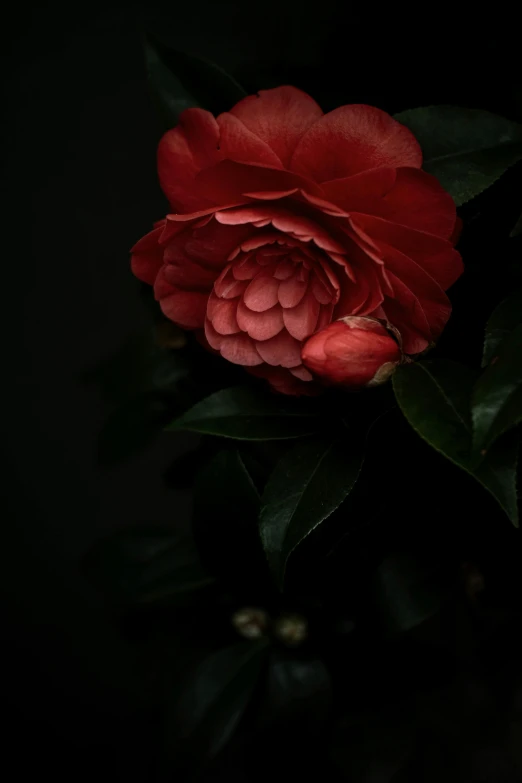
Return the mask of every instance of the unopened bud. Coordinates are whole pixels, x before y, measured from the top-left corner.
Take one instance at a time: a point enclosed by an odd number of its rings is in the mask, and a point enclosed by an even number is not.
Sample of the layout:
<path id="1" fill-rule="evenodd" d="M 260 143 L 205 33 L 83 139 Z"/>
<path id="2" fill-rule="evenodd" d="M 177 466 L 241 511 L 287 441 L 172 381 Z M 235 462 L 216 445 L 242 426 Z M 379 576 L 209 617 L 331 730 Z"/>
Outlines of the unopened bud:
<path id="1" fill-rule="evenodd" d="M 246 607 L 235 612 L 231 619 L 232 624 L 238 633 L 245 638 L 250 639 L 256 639 L 261 637 L 265 634 L 269 620 L 267 613 L 261 609 Z"/>
<path id="2" fill-rule="evenodd" d="M 289 646 L 297 646 L 306 640 L 308 633 L 308 624 L 306 618 L 298 614 L 286 614 L 281 616 L 274 622 L 274 635 L 285 644 Z"/>
<path id="3" fill-rule="evenodd" d="M 403 360 L 403 355 L 400 343 L 400 335 L 394 327 L 384 321 L 372 317 L 348 316 L 332 323 L 309 338 L 302 349 L 302 359 L 305 366 L 326 383 L 353 388 L 360 388 L 376 386 L 386 381 Z"/>

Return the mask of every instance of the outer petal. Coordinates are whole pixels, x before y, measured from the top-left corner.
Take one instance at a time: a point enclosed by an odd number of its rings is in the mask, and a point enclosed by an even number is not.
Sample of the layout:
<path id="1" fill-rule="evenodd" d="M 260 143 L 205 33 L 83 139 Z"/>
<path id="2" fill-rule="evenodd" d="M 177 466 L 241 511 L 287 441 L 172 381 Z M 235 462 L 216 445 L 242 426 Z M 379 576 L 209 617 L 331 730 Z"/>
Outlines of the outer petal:
<path id="1" fill-rule="evenodd" d="M 153 285 L 162 266 L 163 262 L 163 249 L 158 243 L 159 237 L 162 235 L 164 220 L 160 225 L 139 240 L 132 249 L 131 268 L 134 275 L 143 282 Z"/>
<path id="2" fill-rule="evenodd" d="M 409 166 L 419 168 L 423 162 L 420 146 L 411 132 L 385 112 L 373 107 L 359 104 L 340 107 L 329 113 L 312 125 L 301 139 L 294 152 L 289 166 L 290 170 L 308 177 L 319 183 L 353 175 L 366 170 L 383 167 Z"/>
<path id="3" fill-rule="evenodd" d="M 176 211 L 187 212 L 204 209 L 213 203 L 211 199 L 207 199 L 196 186 L 195 177 L 201 171 L 218 163 L 223 157 L 219 147 L 219 129 L 216 121 L 211 113 L 202 109 L 193 108 L 185 110 L 181 115 L 179 125 L 166 133 L 159 143 L 157 155 L 159 177 L 161 186 L 170 203 Z"/>
<path id="4" fill-rule="evenodd" d="M 384 190 L 385 176 L 389 169 L 379 169 L 359 175 L 325 183 L 323 187 L 327 196 L 348 211 L 378 216 L 392 222 L 447 239 L 451 238 L 456 222 L 456 209 L 453 199 L 442 187 L 436 178 L 418 169 L 410 168 L 400 168 L 393 172 L 394 180 L 390 188 Z M 355 185 L 360 179 L 361 190 Z"/>
<path id="5" fill-rule="evenodd" d="M 168 293 L 164 286 L 158 287 L 155 286 L 156 295 L 159 300 L 160 306 L 164 314 L 171 320 L 180 326 L 187 329 L 193 329 L 202 328 L 205 322 L 205 316 L 208 298 L 208 293 L 179 290 L 170 285 L 170 290 Z"/>
<path id="6" fill-rule="evenodd" d="M 368 237 L 383 242 L 398 249 L 403 253 L 416 261 L 445 290 L 451 286 L 458 278 L 463 270 L 462 260 L 459 253 L 454 250 L 450 242 L 434 235 L 419 231 L 373 216 L 352 213 L 351 224 L 364 243 Z"/>
<path id="7" fill-rule="evenodd" d="M 239 119 L 230 113 L 224 113 L 219 116 L 217 120 L 220 131 L 220 148 L 225 158 L 240 163 L 246 163 L 252 165 L 268 166 L 278 169 L 282 168 L 281 161 L 275 152 L 260 137 L 256 135 Z"/>
<path id="8" fill-rule="evenodd" d="M 278 88 L 260 91 L 258 95 L 246 97 L 233 108 L 230 113 L 240 120 L 248 129 L 272 149 L 283 166 L 287 167 L 298 142 L 310 126 L 323 116 L 323 112 L 311 97 L 297 88 L 289 86 L 283 86 Z"/>
<path id="9" fill-rule="evenodd" d="M 200 171 L 195 182 L 191 186 L 213 204 L 228 205 L 234 203 L 244 203 L 251 199 L 247 194 L 254 193 L 257 200 L 259 192 L 267 191 L 278 194 L 282 197 L 288 192 L 298 188 L 316 195 L 321 196 L 321 189 L 310 180 L 291 172 L 263 165 L 250 165 L 229 160 L 224 160 L 211 168 Z"/>

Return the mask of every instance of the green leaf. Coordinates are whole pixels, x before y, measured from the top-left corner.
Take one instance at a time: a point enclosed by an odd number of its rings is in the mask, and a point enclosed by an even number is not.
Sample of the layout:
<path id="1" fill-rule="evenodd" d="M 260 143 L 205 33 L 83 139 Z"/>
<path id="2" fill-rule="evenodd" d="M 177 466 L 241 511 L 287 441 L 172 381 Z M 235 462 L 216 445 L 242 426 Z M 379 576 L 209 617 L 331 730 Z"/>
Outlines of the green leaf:
<path id="1" fill-rule="evenodd" d="M 191 540 L 184 538 L 167 529 L 150 527 L 119 532 L 99 542 L 84 560 L 88 576 L 107 594 L 112 595 L 118 602 L 131 606 L 154 603 L 171 603 L 211 584 L 212 580 L 203 568 Z"/>
<path id="2" fill-rule="evenodd" d="M 500 343 L 496 355 L 476 383 L 472 397 L 473 447 L 476 459 L 485 455 L 490 447 L 503 433 L 519 424 L 522 420 L 522 322 Z M 522 317 L 522 310 L 518 313 Z"/>
<path id="3" fill-rule="evenodd" d="M 149 37 L 144 44 L 147 73 L 153 93 L 166 126 L 170 128 L 178 123 L 180 114 L 187 108 L 202 107 L 215 115 L 228 110 L 247 95 L 244 89 L 228 74 L 218 66 L 201 58 L 171 49 L 158 41 L 154 41 Z"/>
<path id="4" fill-rule="evenodd" d="M 220 751 L 232 737 L 247 707 L 258 680 L 265 657 L 266 640 L 253 643 L 242 643 L 213 653 L 196 668 L 180 692 L 173 694 L 167 720 L 167 741 L 173 756 L 181 768 L 193 774 Z"/>
<path id="5" fill-rule="evenodd" d="M 486 367 L 497 354 L 500 345 L 505 338 L 518 326 L 522 323 L 522 290 L 517 290 L 498 305 L 491 315 L 486 325 L 482 366 Z"/>
<path id="6" fill-rule="evenodd" d="M 301 655 L 276 648 L 271 652 L 263 697 L 260 707 L 260 721 L 262 725 L 267 725 L 279 732 L 290 724 L 294 727 L 298 727 L 301 739 L 304 732 L 316 734 L 330 714 L 332 699 L 332 686 L 330 674 L 321 658 Z"/>
<path id="7" fill-rule="evenodd" d="M 238 386 L 219 391 L 198 403 L 170 425 L 168 430 L 187 430 L 207 434 L 242 440 L 275 440 L 299 437 L 313 432 L 320 428 L 321 420 L 298 400 L 284 401 L 277 396 Z"/>
<path id="8" fill-rule="evenodd" d="M 393 553 L 386 556 L 376 570 L 373 580 L 373 591 L 378 613 L 382 620 L 384 627 L 391 633 L 407 631 L 418 625 L 438 611 L 450 594 L 450 577 L 448 570 L 435 561 L 425 562 L 409 553 Z"/>
<path id="9" fill-rule="evenodd" d="M 318 437 L 290 449 L 276 465 L 263 494 L 259 522 L 261 539 L 272 571 L 279 586 L 283 587 L 286 565 L 289 557 L 299 544 L 339 506 L 353 488 L 360 472 L 363 458 L 363 448 L 358 440 L 354 443 L 327 437 Z"/>
<path id="10" fill-rule="evenodd" d="M 411 130 L 421 145 L 424 159 L 423 169 L 434 175 L 452 196 L 458 207 L 489 187 L 512 165 L 522 159 L 522 125 L 487 111 L 445 105 L 422 107 L 398 113 L 395 118 Z"/>
<path id="11" fill-rule="evenodd" d="M 477 374 L 469 368 L 450 361 L 438 360 L 406 365 L 399 367 L 393 377 L 393 386 L 398 404 L 406 418 L 419 435 L 447 458 L 476 478 L 495 498 L 514 524 L 518 525 L 516 483 L 517 443 L 499 443 L 487 456 L 479 467 L 475 469 L 471 458 L 472 430 L 470 404 L 472 391 Z"/>

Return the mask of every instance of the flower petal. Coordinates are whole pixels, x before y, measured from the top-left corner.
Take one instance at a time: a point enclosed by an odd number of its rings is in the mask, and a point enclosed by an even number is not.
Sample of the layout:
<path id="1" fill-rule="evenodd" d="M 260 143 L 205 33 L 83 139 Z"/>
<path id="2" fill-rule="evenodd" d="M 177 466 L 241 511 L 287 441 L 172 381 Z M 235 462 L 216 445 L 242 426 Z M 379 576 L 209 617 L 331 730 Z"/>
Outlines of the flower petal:
<path id="1" fill-rule="evenodd" d="M 272 338 L 282 330 L 284 326 L 282 308 L 278 305 L 260 313 L 250 310 L 241 299 L 237 307 L 237 322 L 242 330 L 255 340 L 266 340 Z"/>
<path id="2" fill-rule="evenodd" d="M 292 308 L 299 304 L 307 290 L 308 284 L 308 280 L 300 281 L 295 274 L 293 276 L 279 283 L 278 294 L 278 299 L 283 308 Z"/>
<path id="3" fill-rule="evenodd" d="M 133 274 L 140 280 L 151 285 L 153 285 L 160 270 L 163 264 L 163 249 L 158 243 L 159 238 L 163 232 L 164 224 L 163 220 L 160 225 L 140 239 L 132 248 L 131 267 Z"/>
<path id="4" fill-rule="evenodd" d="M 237 117 L 230 113 L 224 113 L 217 118 L 220 134 L 220 148 L 225 158 L 240 163 L 246 163 L 250 165 L 256 165 L 269 166 L 275 168 L 282 168 L 281 161 L 277 155 L 260 137 L 256 135 Z"/>
<path id="5" fill-rule="evenodd" d="M 255 366 L 263 363 L 263 361 L 256 349 L 256 344 L 247 334 L 241 333 L 240 334 L 224 337 L 221 342 L 220 349 L 221 354 L 224 358 L 233 363 L 245 366 Z"/>
<path id="6" fill-rule="evenodd" d="M 420 146 L 411 132 L 385 112 L 373 107 L 359 104 L 340 107 L 325 115 L 311 126 L 298 143 L 288 168 L 319 183 L 353 175 L 369 169 L 384 167 L 411 166 L 419 169 L 423 160 Z"/>
<path id="7" fill-rule="evenodd" d="M 300 341 L 304 340 L 314 332 L 316 328 L 321 305 L 312 293 L 308 293 L 298 305 L 290 309 L 283 309 L 283 317 L 285 326 L 289 333 L 295 338 Z"/>
<path id="8" fill-rule="evenodd" d="M 242 121 L 246 127 L 271 148 L 278 157 L 283 166 L 287 167 L 298 142 L 309 127 L 323 116 L 323 112 L 311 97 L 297 88 L 289 86 L 283 86 L 274 89 L 262 90 L 255 96 L 247 96 L 232 108 L 230 113 Z"/>
<path id="9" fill-rule="evenodd" d="M 257 350 L 259 354 L 266 363 L 273 366 L 294 367 L 301 364 L 301 343 L 290 335 L 286 330 L 283 330 L 271 339 L 256 343 Z"/>
<path id="10" fill-rule="evenodd" d="M 279 282 L 272 275 L 264 273 L 258 275 L 248 286 L 245 291 L 243 297 L 245 303 L 249 309 L 258 312 L 263 312 L 273 307 L 278 301 L 278 294 Z"/>
<path id="11" fill-rule="evenodd" d="M 459 253 L 455 251 L 448 241 L 434 235 L 412 229 L 374 216 L 353 213 L 350 222 L 356 232 L 360 228 L 372 239 L 383 242 L 399 250 L 404 254 L 412 258 L 433 277 L 444 290 L 450 287 L 462 273 L 463 269 L 462 260 Z"/>
<path id="12" fill-rule="evenodd" d="M 204 209 L 214 203 L 211 198 L 206 198 L 195 184 L 195 177 L 199 172 L 218 163 L 224 157 L 219 149 L 219 130 L 216 120 L 210 112 L 197 108 L 191 108 L 182 112 L 178 126 L 168 131 L 160 140 L 157 156 L 159 177 L 161 186 L 170 203 L 176 211 L 187 212 Z"/>

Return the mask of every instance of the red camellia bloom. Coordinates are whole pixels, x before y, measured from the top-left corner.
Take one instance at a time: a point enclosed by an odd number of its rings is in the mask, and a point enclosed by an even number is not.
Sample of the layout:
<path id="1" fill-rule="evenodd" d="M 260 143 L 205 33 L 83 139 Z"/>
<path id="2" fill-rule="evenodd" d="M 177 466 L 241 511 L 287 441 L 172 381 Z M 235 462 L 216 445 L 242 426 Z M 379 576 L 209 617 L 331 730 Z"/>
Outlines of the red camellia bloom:
<path id="1" fill-rule="evenodd" d="M 335 320 L 348 315 L 369 315 L 389 321 L 401 332 L 405 353 L 418 354 L 439 336 L 450 315 L 450 304 L 444 292 L 463 271 L 460 256 L 455 250 L 456 220 L 455 204 L 436 179 L 421 170 L 421 149 L 410 131 L 380 109 L 362 105 L 345 105 L 325 115 L 312 98 L 294 87 L 280 87 L 248 97 L 216 118 L 202 109 L 186 109 L 178 126 L 165 134 L 157 150 L 160 182 L 173 211 L 133 247 L 132 268 L 137 277 L 154 286 L 155 295 L 165 315 L 184 329 L 198 330 L 201 340 L 225 358 L 268 380 L 281 393 L 306 393 L 318 385 L 300 357 L 302 344 L 313 334 Z"/>
<path id="2" fill-rule="evenodd" d="M 332 323 L 309 338 L 302 349 L 302 357 L 304 365 L 325 382 L 329 384 L 345 386 L 349 388 L 361 388 L 379 385 L 387 380 L 402 360 L 403 356 L 398 337 L 394 334 L 394 330 L 375 318 L 358 316 L 348 316 Z"/>

